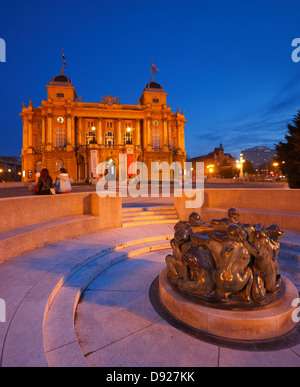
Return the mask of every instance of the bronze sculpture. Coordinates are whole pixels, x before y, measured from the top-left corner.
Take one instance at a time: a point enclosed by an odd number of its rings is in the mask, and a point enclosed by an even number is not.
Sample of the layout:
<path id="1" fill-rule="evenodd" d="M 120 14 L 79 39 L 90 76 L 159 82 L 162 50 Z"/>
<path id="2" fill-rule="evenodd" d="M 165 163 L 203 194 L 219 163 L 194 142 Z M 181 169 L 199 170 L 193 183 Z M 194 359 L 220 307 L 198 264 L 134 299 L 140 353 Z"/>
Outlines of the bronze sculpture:
<path id="1" fill-rule="evenodd" d="M 205 223 L 197 213 L 192 213 L 187 221 L 178 222 L 174 227 L 175 233 L 174 238 L 171 242 L 173 253 L 166 257 L 168 279 L 177 290 L 189 295 L 196 296 L 207 302 L 213 302 L 221 304 L 231 304 L 233 299 L 238 299 L 240 304 L 266 304 L 280 291 L 282 286 L 278 263 L 278 254 L 280 246 L 278 240 L 284 236 L 284 232 L 277 224 L 265 227 L 261 224 L 242 224 L 239 220 L 239 211 L 232 207 L 228 212 L 227 218 L 213 220 L 209 223 Z"/>

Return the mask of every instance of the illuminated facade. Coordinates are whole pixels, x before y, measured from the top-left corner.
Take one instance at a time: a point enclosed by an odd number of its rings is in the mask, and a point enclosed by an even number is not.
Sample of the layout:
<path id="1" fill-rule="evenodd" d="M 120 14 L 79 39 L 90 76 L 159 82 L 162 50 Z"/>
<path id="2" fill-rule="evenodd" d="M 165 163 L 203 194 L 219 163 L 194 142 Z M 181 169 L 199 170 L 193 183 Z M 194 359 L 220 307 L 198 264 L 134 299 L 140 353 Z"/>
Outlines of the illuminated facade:
<path id="1" fill-rule="evenodd" d="M 47 100 L 43 100 L 41 106 L 34 108 L 31 101 L 28 107 L 23 104 L 21 116 L 23 120 L 23 140 L 22 159 L 23 181 L 34 181 L 35 172 L 39 172 L 41 165 L 49 170 L 51 176 L 55 177 L 56 172 L 62 167 L 66 168 L 71 177 L 75 181 L 82 181 L 97 177 L 96 165 L 108 161 L 111 166 L 111 172 L 119 178 L 119 154 L 127 154 L 128 165 L 135 161 L 144 161 L 150 172 L 150 163 L 155 161 L 180 162 L 183 169 L 186 158 L 184 130 L 186 121 L 184 115 L 177 108 L 177 113 L 172 113 L 171 108 L 167 106 L 167 95 L 161 85 L 152 80 L 145 88 L 136 105 L 122 105 L 117 98 L 111 96 L 101 97 L 101 101 L 93 103 L 83 102 L 81 97 L 77 97 L 75 89 L 71 81 L 63 72 L 52 79 L 47 87 Z"/>

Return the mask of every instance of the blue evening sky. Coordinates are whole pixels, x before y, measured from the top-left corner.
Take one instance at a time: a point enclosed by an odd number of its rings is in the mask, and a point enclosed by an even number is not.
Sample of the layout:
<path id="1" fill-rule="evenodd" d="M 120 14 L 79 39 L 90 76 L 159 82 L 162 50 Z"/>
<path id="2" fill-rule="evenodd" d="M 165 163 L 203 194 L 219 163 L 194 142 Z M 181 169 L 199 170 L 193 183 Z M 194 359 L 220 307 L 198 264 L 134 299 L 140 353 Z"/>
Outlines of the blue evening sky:
<path id="1" fill-rule="evenodd" d="M 0 17 L 0 37 L 6 41 L 6 63 L 0 63 L 0 155 L 20 155 L 22 146 L 22 125 L 20 115 L 23 100 L 27 106 L 31 98 L 34 106 L 39 106 L 42 99 L 46 99 L 46 86 L 52 77 L 61 72 L 61 49 L 64 48 L 67 65 L 65 72 L 71 79 L 78 95 L 86 102 L 101 102 L 101 96 L 118 96 L 121 103 L 134 105 L 150 79 L 151 57 L 160 71 L 154 76 L 168 94 L 167 102 L 173 112 L 185 110 L 186 120 L 186 142 L 187 154 L 192 157 L 208 153 L 222 142 L 225 150 L 235 156 L 243 149 L 258 145 L 272 146 L 285 138 L 286 127 L 300 108 L 300 64 L 292 61 L 292 41 L 300 36 L 300 0 L 226 0 L 170 0 L 56 1 L 11 1 L 1 4 Z"/>

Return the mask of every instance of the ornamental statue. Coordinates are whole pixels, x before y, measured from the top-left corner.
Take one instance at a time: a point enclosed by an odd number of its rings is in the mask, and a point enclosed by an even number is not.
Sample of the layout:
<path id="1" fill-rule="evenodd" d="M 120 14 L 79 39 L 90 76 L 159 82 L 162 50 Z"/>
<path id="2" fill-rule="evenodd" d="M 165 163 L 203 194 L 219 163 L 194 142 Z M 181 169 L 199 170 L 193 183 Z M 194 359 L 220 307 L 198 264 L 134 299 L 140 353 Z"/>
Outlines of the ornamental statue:
<path id="1" fill-rule="evenodd" d="M 242 224 L 239 220 L 239 211 L 235 208 L 230 208 L 228 212 L 228 218 L 214 219 L 209 223 L 204 222 L 198 213 L 192 213 L 187 221 L 180 221 L 174 226 L 175 233 L 170 245 L 174 252 L 166 257 L 167 271 L 168 280 L 176 290 L 184 294 L 205 302 L 217 305 L 266 305 L 275 301 L 282 289 L 281 276 L 279 272 L 278 255 L 280 246 L 279 239 L 283 238 L 284 232 L 279 226 L 275 225 L 265 227 L 261 224 Z"/>

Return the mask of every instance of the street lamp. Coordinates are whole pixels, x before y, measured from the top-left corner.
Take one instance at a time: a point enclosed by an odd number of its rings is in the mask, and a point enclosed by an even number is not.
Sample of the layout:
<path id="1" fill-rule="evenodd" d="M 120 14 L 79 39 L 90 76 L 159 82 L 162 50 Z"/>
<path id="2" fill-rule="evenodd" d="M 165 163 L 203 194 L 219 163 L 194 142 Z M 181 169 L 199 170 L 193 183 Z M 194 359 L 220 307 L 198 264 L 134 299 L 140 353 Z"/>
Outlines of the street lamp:
<path id="1" fill-rule="evenodd" d="M 210 177 L 212 178 L 212 175 L 214 171 L 214 165 L 208 165 L 207 168 L 209 171 L 211 175 Z"/>
<path id="2" fill-rule="evenodd" d="M 240 173 L 239 178 L 243 180 L 244 178 L 243 167 L 243 163 L 246 161 L 243 159 L 243 155 L 241 152 L 240 157 L 240 163 L 239 161 L 240 167 Z"/>
<path id="3" fill-rule="evenodd" d="M 277 168 L 279 165 L 279 163 L 278 162 L 274 162 L 273 165 L 275 168 L 275 179 L 277 176 Z"/>

